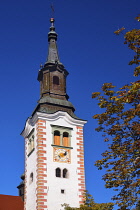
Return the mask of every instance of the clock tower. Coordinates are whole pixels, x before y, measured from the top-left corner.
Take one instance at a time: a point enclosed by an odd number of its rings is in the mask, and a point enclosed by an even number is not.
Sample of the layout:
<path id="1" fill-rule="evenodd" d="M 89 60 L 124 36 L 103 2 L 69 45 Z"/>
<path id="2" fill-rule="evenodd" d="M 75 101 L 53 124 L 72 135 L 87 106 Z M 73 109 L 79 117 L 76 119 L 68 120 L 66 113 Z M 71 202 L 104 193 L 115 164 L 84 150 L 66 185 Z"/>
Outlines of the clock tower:
<path id="1" fill-rule="evenodd" d="M 69 98 L 66 92 L 66 80 L 68 72 L 60 61 L 58 53 L 56 41 L 57 41 L 57 33 L 55 32 L 54 19 L 50 18 L 51 25 L 48 37 L 49 46 L 47 59 L 45 63 L 40 69 L 38 73 L 38 80 L 40 83 L 40 98 L 36 107 L 31 116 L 27 120 L 21 135 L 25 138 L 25 164 L 24 197 L 24 210 L 61 210 L 65 208 L 61 205 L 65 203 L 68 204 L 72 207 L 79 207 L 83 202 L 83 195 L 85 188 L 84 158 L 83 135 L 83 128 L 86 121 L 79 118 L 74 114 L 75 109 L 71 102 L 67 100 Z"/>

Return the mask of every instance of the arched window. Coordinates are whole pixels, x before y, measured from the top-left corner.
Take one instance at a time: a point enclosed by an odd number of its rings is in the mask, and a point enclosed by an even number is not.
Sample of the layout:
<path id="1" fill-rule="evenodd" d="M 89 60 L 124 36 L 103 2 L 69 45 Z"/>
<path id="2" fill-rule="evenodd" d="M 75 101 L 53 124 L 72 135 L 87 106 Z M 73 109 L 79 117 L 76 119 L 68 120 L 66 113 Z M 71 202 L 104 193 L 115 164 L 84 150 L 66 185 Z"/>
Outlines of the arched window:
<path id="1" fill-rule="evenodd" d="M 68 132 L 64 132 L 63 135 L 63 146 L 69 146 L 69 133 Z"/>
<path id="2" fill-rule="evenodd" d="M 33 171 L 30 175 L 30 179 L 29 183 L 31 184 L 33 181 Z"/>
<path id="3" fill-rule="evenodd" d="M 68 176 L 68 171 L 65 167 L 65 169 L 63 169 L 63 178 L 67 178 Z"/>
<path id="4" fill-rule="evenodd" d="M 55 85 L 59 85 L 59 77 L 57 76 L 53 76 L 53 84 Z"/>
<path id="5" fill-rule="evenodd" d="M 32 133 L 28 138 L 28 155 L 31 154 L 31 153 L 34 149 L 34 134 Z"/>
<path id="6" fill-rule="evenodd" d="M 60 132 L 57 130 L 55 130 L 54 133 L 54 144 L 56 145 L 60 145 Z"/>
<path id="7" fill-rule="evenodd" d="M 56 172 L 55 170 L 56 174 L 56 177 L 61 177 L 61 169 L 60 168 L 56 168 Z"/>

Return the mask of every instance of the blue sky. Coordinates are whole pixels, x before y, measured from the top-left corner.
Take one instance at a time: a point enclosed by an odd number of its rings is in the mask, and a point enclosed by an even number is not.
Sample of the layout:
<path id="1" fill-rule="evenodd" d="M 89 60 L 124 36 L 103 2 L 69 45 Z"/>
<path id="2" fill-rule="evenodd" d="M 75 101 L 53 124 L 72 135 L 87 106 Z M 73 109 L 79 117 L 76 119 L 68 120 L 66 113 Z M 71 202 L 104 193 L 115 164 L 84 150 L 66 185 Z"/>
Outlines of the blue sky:
<path id="1" fill-rule="evenodd" d="M 70 97 L 70 101 L 74 104 L 77 116 L 88 121 L 85 127 L 85 156 L 86 184 L 87 188 L 94 198 L 96 202 L 109 202 L 113 194 L 112 190 L 104 188 L 104 182 L 100 179 L 105 171 L 98 171 L 94 164 L 95 161 L 101 158 L 101 154 L 106 147 L 100 134 L 94 131 L 98 123 L 92 119 L 93 115 L 101 112 L 97 105 L 97 101 L 91 98 L 92 92 L 99 91 L 102 84 L 106 82 L 113 82 L 117 87 L 137 79 L 132 76 L 134 67 L 128 66 L 128 62 L 132 58 L 133 54 L 123 43 L 123 35 L 119 36 L 115 36 L 113 32 L 119 28 L 124 27 L 128 30 L 139 27 L 138 23 L 133 19 L 139 14 L 140 2 L 139 0 L 68 0 L 54 0 L 55 12 L 55 24 L 58 35 L 58 45 L 60 60 L 64 65 L 69 73 L 67 80 L 67 92 Z M 39 98 L 39 83 L 37 80 L 37 76 L 40 64 L 45 63 L 47 54 L 48 47 L 47 34 L 49 30 L 51 13 L 50 6 L 51 1 L 43 0 L 26 0 L 22 1 L 12 0 L 1 1 L 0 10 L 0 74 L 1 78 L 0 87 L 0 113 L 1 117 L 0 122 L 1 128 L 0 151 L 0 162 L 1 166 L 0 181 L 0 194 L 18 195 L 16 187 L 20 181 L 20 176 L 24 171 L 24 141 L 20 134 L 24 126 L 26 120 L 31 114 L 36 105 Z"/>

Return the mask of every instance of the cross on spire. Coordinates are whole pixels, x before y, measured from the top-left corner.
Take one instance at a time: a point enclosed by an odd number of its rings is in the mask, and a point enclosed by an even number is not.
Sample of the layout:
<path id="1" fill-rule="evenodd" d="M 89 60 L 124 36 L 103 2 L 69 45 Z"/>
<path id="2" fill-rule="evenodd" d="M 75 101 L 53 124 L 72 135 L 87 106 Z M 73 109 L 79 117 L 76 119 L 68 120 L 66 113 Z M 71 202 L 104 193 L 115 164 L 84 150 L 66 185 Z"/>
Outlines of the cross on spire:
<path id="1" fill-rule="evenodd" d="M 51 6 L 52 16 L 54 19 L 54 11 L 55 13 L 54 7 L 52 2 Z"/>

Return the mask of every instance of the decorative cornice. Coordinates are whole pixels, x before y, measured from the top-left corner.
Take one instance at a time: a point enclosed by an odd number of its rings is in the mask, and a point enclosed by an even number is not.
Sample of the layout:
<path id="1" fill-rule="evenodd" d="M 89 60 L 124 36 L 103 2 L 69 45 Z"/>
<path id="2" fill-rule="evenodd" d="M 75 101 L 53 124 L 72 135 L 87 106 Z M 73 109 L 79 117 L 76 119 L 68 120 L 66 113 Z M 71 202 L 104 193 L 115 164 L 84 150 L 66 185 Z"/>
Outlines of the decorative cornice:
<path id="1" fill-rule="evenodd" d="M 26 121 L 24 128 L 20 135 L 21 135 L 25 138 L 27 138 L 28 137 L 30 133 L 33 129 L 34 123 L 33 125 L 32 119 L 30 116 Z"/>
<path id="2" fill-rule="evenodd" d="M 44 113 L 40 112 L 36 112 L 32 119 L 32 122 L 34 122 L 33 124 L 39 119 L 43 119 L 51 122 L 52 121 L 57 120 L 61 118 L 62 118 L 68 122 L 69 124 L 83 127 L 84 125 L 87 121 L 85 120 L 81 120 L 72 118 L 67 112 L 59 111 L 58 112 L 51 114 Z"/>
<path id="3" fill-rule="evenodd" d="M 71 125 L 74 126 L 79 126 L 83 127 L 86 122 L 87 124 L 87 121 L 86 120 L 76 119 L 71 117 L 67 112 L 59 111 L 58 112 L 51 114 L 44 113 L 40 112 L 36 112 L 33 116 L 31 119 L 31 117 L 27 119 L 24 130 L 23 130 L 21 134 L 24 138 L 28 138 L 27 137 L 31 131 L 33 127 L 36 123 L 38 119 L 40 119 L 45 120 L 50 122 L 53 121 L 57 120 L 61 118 L 62 118 Z"/>

